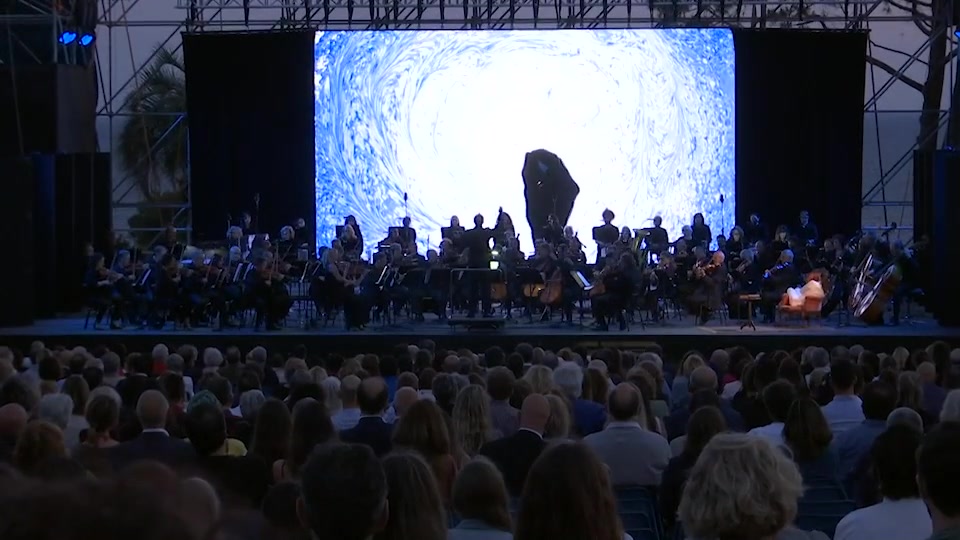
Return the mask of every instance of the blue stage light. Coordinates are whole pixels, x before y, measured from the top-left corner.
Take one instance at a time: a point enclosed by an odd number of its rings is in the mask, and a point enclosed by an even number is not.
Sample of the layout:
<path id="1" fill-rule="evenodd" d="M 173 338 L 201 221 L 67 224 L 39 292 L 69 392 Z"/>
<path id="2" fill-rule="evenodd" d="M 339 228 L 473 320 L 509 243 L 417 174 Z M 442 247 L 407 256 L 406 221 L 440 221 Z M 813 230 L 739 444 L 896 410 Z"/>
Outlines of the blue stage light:
<path id="1" fill-rule="evenodd" d="M 85 47 L 91 45 L 95 40 L 95 35 L 91 34 L 83 34 L 79 40 L 80 45 Z"/>
<path id="2" fill-rule="evenodd" d="M 58 40 L 60 43 L 66 45 L 71 43 L 76 40 L 77 36 L 76 32 L 66 31 L 60 35 Z"/>

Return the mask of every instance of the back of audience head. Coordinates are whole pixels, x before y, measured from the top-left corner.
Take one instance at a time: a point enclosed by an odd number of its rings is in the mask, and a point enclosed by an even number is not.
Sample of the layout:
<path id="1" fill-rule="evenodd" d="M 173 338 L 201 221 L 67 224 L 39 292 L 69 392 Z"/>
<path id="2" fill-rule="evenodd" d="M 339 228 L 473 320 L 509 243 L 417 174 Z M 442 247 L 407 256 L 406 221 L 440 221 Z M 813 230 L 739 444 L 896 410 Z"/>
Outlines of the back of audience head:
<path id="1" fill-rule="evenodd" d="M 897 396 L 897 389 L 892 385 L 883 381 L 873 381 L 865 386 L 861 396 L 862 402 L 862 410 L 867 420 L 885 421 L 892 411 L 896 408 Z"/>
<path id="2" fill-rule="evenodd" d="M 459 471 L 453 486 L 452 497 L 453 509 L 464 519 L 478 520 L 490 527 L 507 532 L 512 531 L 512 523 L 509 511 L 509 499 L 504 480 L 499 470 L 487 459 L 478 457 L 468 463 Z"/>
<path id="3" fill-rule="evenodd" d="M 783 430 L 783 436 L 787 445 L 791 450 L 796 461 L 812 461 L 818 459 L 828 449 L 833 438 L 829 425 L 818 404 L 812 398 L 802 397 L 793 402 L 789 409 L 788 415 Z"/>
<path id="4" fill-rule="evenodd" d="M 508 401 L 513 391 L 513 387 L 516 380 L 512 372 L 504 366 L 498 366 L 489 370 L 487 374 L 487 390 L 490 396 L 493 401 Z"/>
<path id="5" fill-rule="evenodd" d="M 89 403 L 85 412 L 85 417 L 89 426 L 90 432 L 88 435 L 88 440 L 93 438 L 98 435 L 102 435 L 107 434 L 119 424 L 119 404 L 113 399 L 103 394 L 92 399 Z"/>
<path id="6" fill-rule="evenodd" d="M 923 419 L 917 411 L 908 407 L 899 407 L 890 413 L 887 419 L 887 427 L 900 426 L 905 426 L 915 430 L 917 432 L 922 434 L 924 431 Z"/>
<path id="7" fill-rule="evenodd" d="M 336 432 L 331 420 L 323 404 L 311 398 L 307 398 L 297 403 L 292 412 L 292 428 L 290 442 L 289 454 L 286 465 L 293 476 L 297 475 L 311 453 L 317 446 L 328 443 L 336 439 Z"/>
<path id="8" fill-rule="evenodd" d="M 316 449 L 302 470 L 301 495 L 297 502 L 297 512 L 302 524 L 313 533 L 315 538 L 343 540 L 367 540 L 370 536 L 383 530 L 389 517 L 387 480 L 383 467 L 370 448 L 362 445 L 330 444 Z"/>
<path id="9" fill-rule="evenodd" d="M 289 450 L 292 428 L 292 416 L 287 406 L 282 401 L 275 399 L 268 399 L 261 407 L 255 422 L 250 449 L 250 453 L 257 455 L 270 464 L 277 460 L 287 457 Z"/>
<path id="10" fill-rule="evenodd" d="M 38 419 L 50 422 L 62 430 L 66 430 L 71 415 L 72 415 L 74 407 L 72 398 L 65 394 L 49 394 L 42 397 L 39 402 L 36 415 Z"/>
<path id="11" fill-rule="evenodd" d="M 140 397 L 137 403 L 136 410 L 137 417 L 143 429 L 162 429 L 166 424 L 169 407 L 168 401 L 162 393 L 156 390 L 146 390 Z"/>
<path id="12" fill-rule="evenodd" d="M 692 393 L 698 390 L 711 390 L 715 392 L 717 391 L 717 379 L 716 372 L 711 368 L 706 366 L 702 366 L 697 368 L 691 373 L 690 378 L 689 388 Z"/>
<path id="13" fill-rule="evenodd" d="M 427 400 L 419 400 L 410 407 L 395 428 L 393 436 L 393 442 L 395 446 L 418 451 L 428 460 L 451 454 L 451 440 L 447 424 L 442 412 L 434 402 Z"/>
<path id="14" fill-rule="evenodd" d="M 700 406 L 693 411 L 687 423 L 686 438 L 683 454 L 695 461 L 702 451 L 713 437 L 718 434 L 726 431 L 726 421 L 718 407 L 713 405 Z"/>
<path id="15" fill-rule="evenodd" d="M 845 358 L 834 361 L 831 366 L 830 376 L 835 395 L 853 393 L 858 377 L 856 365 L 848 359 Z"/>
<path id="16" fill-rule="evenodd" d="M 919 497 L 919 492 L 917 482 L 917 451 L 920 445 L 922 434 L 910 426 L 902 425 L 895 425 L 889 427 L 875 439 L 870 454 L 875 477 L 878 481 L 881 494 L 886 498 L 896 500 Z"/>
<path id="17" fill-rule="evenodd" d="M 524 399 L 520 412 L 520 427 L 528 429 L 543 434 L 550 417 L 550 406 L 545 396 L 538 394 L 531 394 Z"/>
<path id="18" fill-rule="evenodd" d="M 612 419 L 619 422 L 638 421 L 641 412 L 642 400 L 639 390 L 632 383 L 620 383 L 615 387 L 614 391 L 610 393 L 608 400 L 608 411 Z"/>
<path id="19" fill-rule="evenodd" d="M 355 375 L 347 375 L 341 379 L 340 390 L 340 397 L 343 408 L 358 408 L 358 394 L 361 381 L 360 378 Z"/>
<path id="20" fill-rule="evenodd" d="M 560 389 L 563 393 L 571 399 L 578 399 L 582 396 L 582 391 L 584 375 L 580 367 L 572 363 L 565 363 L 560 365 L 557 369 L 553 371 L 553 381 L 556 387 Z"/>
<path id="21" fill-rule="evenodd" d="M 589 448 L 581 443 L 563 442 L 547 448 L 534 463 L 530 470 L 524 487 L 514 536 L 515 540 L 539 540 L 553 538 L 589 538 L 593 540 L 623 540 L 623 531 L 613 492 L 605 466 Z"/>
<path id="22" fill-rule="evenodd" d="M 554 394 L 550 394 L 545 396 L 549 406 L 550 412 L 547 422 L 545 426 L 543 436 L 548 439 L 566 439 L 570 437 L 571 433 L 571 418 L 569 404 L 564 398 Z"/>
<path id="23" fill-rule="evenodd" d="M 785 423 L 787 419 L 790 408 L 797 395 L 796 389 L 790 382 L 783 380 L 777 380 L 767 386 L 762 393 L 762 399 L 765 407 L 771 419 L 775 422 Z"/>
<path id="24" fill-rule="evenodd" d="M 22 472 L 27 475 L 35 475 L 39 473 L 39 468 L 47 459 L 68 457 L 63 434 L 60 428 L 49 422 L 42 420 L 35 420 L 28 423 L 19 434 L 12 458 L 13 464 Z"/>
<path id="25" fill-rule="evenodd" d="M 383 379 L 376 377 L 372 377 L 362 381 L 358 389 L 357 398 L 358 405 L 362 414 L 367 415 L 379 415 L 383 413 L 387 407 L 388 403 L 388 391 L 387 386 Z"/>
<path id="26" fill-rule="evenodd" d="M 389 510 L 386 528 L 375 536 L 376 540 L 404 540 L 408 539 L 445 540 L 447 536 L 446 523 L 446 515 L 434 475 L 427 463 L 417 454 L 409 452 L 401 452 L 388 455 L 381 461 L 387 481 Z"/>
<path id="27" fill-rule="evenodd" d="M 225 450 L 227 435 L 224 414 L 221 408 L 211 403 L 201 403 L 187 411 L 185 426 L 189 441 L 198 455 L 203 456 L 216 455 Z"/>
<path id="28" fill-rule="evenodd" d="M 950 421 L 941 423 L 923 438 L 917 456 L 917 478 L 921 495 L 927 503 L 935 524 L 955 522 L 960 516 L 960 492 L 956 489 L 960 479 L 960 423 Z"/>
<path id="29" fill-rule="evenodd" d="M 725 434 L 714 436 L 704 449 L 690 473 L 679 508 L 679 515 L 686 533 L 691 537 L 704 538 L 727 538 L 758 539 L 771 538 L 792 523 L 797 513 L 797 501 L 803 490 L 801 477 L 797 468 L 784 453 L 775 448 L 765 439 L 745 434 Z"/>
<path id="30" fill-rule="evenodd" d="M 554 371 L 547 367 L 540 365 L 531 366 L 521 379 L 529 384 L 533 392 L 538 393 L 545 394 L 555 387 L 554 382 Z"/>
<path id="31" fill-rule="evenodd" d="M 29 419 L 29 415 L 23 407 L 15 403 L 10 403 L 0 407 L 0 438 L 8 441 L 15 440 Z"/>

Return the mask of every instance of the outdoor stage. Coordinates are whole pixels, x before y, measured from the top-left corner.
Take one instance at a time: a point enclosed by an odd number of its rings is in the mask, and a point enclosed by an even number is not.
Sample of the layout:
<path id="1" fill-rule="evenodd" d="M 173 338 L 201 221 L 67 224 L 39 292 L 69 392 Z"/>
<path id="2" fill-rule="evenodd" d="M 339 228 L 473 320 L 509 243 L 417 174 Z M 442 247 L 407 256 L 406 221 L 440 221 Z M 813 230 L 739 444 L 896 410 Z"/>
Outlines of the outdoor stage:
<path id="1" fill-rule="evenodd" d="M 479 352 L 495 344 L 508 349 L 522 342 L 555 350 L 565 346 L 610 347 L 641 349 L 655 342 L 672 358 L 690 349 L 710 350 L 719 347 L 742 345 L 755 352 L 811 345 L 831 346 L 859 344 L 878 352 L 889 352 L 897 346 L 924 347 L 934 340 L 945 340 L 953 346 L 960 346 L 960 329 L 942 327 L 930 318 L 915 318 L 899 326 L 868 327 L 855 320 L 850 325 L 838 326 L 835 317 L 809 326 L 794 324 L 787 326 L 757 325 L 757 330 L 740 330 L 740 321 L 712 321 L 705 326 L 695 326 L 691 317 L 658 325 L 634 324 L 626 331 L 597 332 L 584 325 L 564 326 L 546 323 L 529 323 L 525 319 L 509 321 L 500 330 L 470 330 L 461 326 L 453 328 L 431 318 L 425 323 L 406 323 L 384 326 L 375 323 L 363 331 L 344 331 L 341 326 L 305 330 L 291 325 L 278 332 L 256 332 L 248 328 L 222 331 L 200 328 L 189 331 L 173 331 L 170 326 L 160 331 L 130 329 L 116 331 L 85 329 L 82 316 L 40 321 L 29 327 L 0 329 L 0 345 L 15 346 L 25 350 L 33 340 L 43 340 L 48 347 L 57 345 L 89 347 L 122 343 L 131 351 L 146 351 L 159 341 L 171 345 L 192 344 L 199 347 L 235 345 L 246 349 L 260 344 L 272 351 L 285 352 L 302 343 L 312 354 L 372 352 L 385 353 L 396 345 L 414 343 L 428 338 L 447 348 L 466 347 Z"/>

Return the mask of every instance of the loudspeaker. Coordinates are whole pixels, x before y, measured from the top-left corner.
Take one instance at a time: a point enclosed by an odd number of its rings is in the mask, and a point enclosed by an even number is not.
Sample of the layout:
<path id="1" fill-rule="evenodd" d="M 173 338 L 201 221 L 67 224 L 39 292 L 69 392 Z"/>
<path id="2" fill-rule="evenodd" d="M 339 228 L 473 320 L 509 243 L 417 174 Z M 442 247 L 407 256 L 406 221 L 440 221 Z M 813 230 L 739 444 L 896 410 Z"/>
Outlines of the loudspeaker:
<path id="1" fill-rule="evenodd" d="M 33 229 L 34 194 L 33 169 L 31 161 L 27 158 L 0 158 L 0 171 L 4 171 L 3 180 L 0 184 L 0 230 L 4 231 L 4 248 L 6 255 L 4 263 L 0 265 L 0 298 L 4 298 L 3 307 L 0 311 L 0 327 L 27 326 L 32 325 L 35 319 Z"/>
<path id="2" fill-rule="evenodd" d="M 933 217 L 934 207 L 933 189 L 934 167 L 934 152 L 915 150 L 913 154 L 913 237 L 918 242 L 923 236 L 932 237 L 934 221 Z"/>
<path id="3" fill-rule="evenodd" d="M 960 266 L 960 250 L 956 249 L 960 241 L 960 213 L 956 207 L 960 196 L 960 151 L 950 150 L 940 150 L 935 153 L 933 161 L 933 233 L 931 237 L 933 254 L 932 261 L 932 283 L 933 313 L 942 326 L 960 326 L 960 310 L 955 303 L 960 297 L 960 279 L 957 275 L 957 270 Z"/>

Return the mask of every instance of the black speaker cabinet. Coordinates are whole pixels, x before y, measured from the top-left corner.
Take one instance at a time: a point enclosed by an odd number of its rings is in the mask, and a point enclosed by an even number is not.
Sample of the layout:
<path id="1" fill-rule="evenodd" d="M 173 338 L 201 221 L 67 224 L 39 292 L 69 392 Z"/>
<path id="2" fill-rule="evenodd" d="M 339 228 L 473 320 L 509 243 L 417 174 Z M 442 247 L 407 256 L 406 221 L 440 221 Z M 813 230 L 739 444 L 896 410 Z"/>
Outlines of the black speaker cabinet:
<path id="1" fill-rule="evenodd" d="M 32 162 L 27 158 L 0 158 L 0 169 L 3 179 L 0 183 L 0 228 L 3 232 L 4 248 L 6 255 L 4 264 L 0 264 L 0 298 L 3 298 L 3 307 L 0 311 L 0 327 L 30 326 L 35 320 L 34 275 L 34 225 L 33 221 L 34 207 L 34 180 Z"/>
<path id="2" fill-rule="evenodd" d="M 960 310 L 955 303 L 960 297 L 960 279 L 956 270 L 960 267 L 960 251 L 957 247 L 960 240 L 960 164 L 960 151 L 950 150 L 936 151 L 933 162 L 933 233 L 931 237 L 933 253 L 932 262 L 932 295 L 934 302 L 934 313 L 941 325 L 948 326 L 960 326 Z"/>

